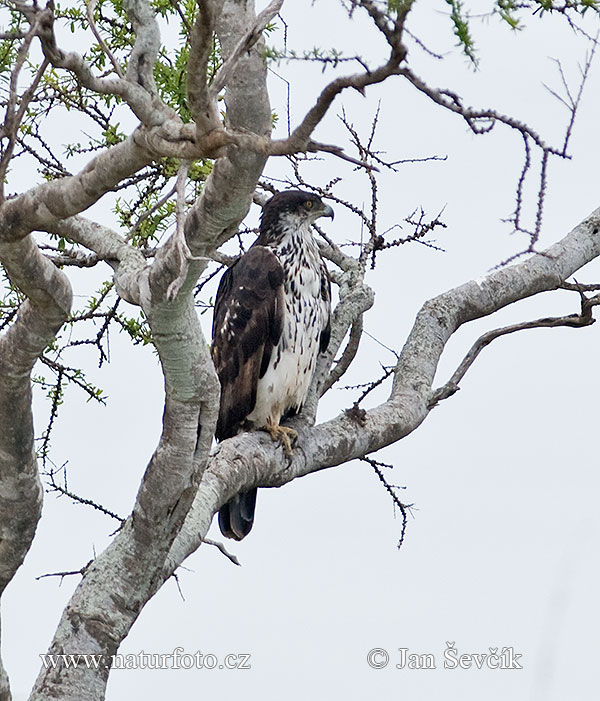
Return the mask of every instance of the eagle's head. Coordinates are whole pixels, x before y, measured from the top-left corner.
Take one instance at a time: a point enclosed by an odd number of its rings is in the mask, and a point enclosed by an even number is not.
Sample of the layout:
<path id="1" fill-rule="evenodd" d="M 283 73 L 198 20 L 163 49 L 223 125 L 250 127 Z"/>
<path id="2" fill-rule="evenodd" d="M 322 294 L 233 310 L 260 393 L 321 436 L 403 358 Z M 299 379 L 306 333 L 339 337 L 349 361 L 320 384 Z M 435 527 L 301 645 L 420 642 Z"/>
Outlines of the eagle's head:
<path id="1" fill-rule="evenodd" d="M 319 217 L 329 217 L 333 219 L 334 215 L 333 209 L 322 201 L 317 195 L 299 190 L 288 190 L 274 195 L 264 206 L 261 219 L 260 232 L 262 236 L 276 235 L 286 226 L 302 227 L 312 225 Z"/>

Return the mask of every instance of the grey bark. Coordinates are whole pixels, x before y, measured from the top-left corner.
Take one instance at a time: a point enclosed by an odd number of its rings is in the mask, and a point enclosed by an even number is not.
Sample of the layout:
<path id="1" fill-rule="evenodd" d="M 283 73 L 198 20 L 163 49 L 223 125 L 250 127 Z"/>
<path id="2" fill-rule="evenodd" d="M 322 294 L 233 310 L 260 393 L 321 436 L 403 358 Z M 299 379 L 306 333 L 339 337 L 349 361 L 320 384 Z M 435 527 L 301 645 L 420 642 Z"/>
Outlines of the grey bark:
<path id="1" fill-rule="evenodd" d="M 38 472 L 34 441 L 31 388 L 31 372 L 38 357 L 63 324 L 70 310 L 72 295 L 69 281 L 40 252 L 30 236 L 14 245 L 0 244 L 0 258 L 12 279 L 29 298 L 19 309 L 16 321 L 0 339 L 0 477 L 0 596 L 22 563 L 32 543 L 41 514 L 42 490 Z M 0 699 L 10 699 L 7 674 L 0 663 Z"/>

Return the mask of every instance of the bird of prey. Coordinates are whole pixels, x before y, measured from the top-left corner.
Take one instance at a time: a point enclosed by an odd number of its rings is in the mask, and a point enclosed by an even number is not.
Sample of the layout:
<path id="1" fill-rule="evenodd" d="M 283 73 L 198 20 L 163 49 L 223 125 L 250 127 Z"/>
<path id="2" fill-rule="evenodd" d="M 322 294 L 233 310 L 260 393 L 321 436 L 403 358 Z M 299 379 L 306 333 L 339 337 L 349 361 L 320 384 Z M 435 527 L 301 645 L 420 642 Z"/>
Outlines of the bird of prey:
<path id="1" fill-rule="evenodd" d="M 291 428 L 279 424 L 281 420 L 298 412 L 305 401 L 314 373 L 318 354 L 327 348 L 330 332 L 331 289 L 328 273 L 310 227 L 320 217 L 334 217 L 333 210 L 314 194 L 290 189 L 275 195 L 264 205 L 257 241 L 222 275 L 215 302 L 211 353 L 221 385 L 220 407 L 216 433 L 217 440 L 223 440 L 245 430 L 262 429 L 282 443 L 286 454 L 291 455 L 291 447 L 298 434 Z M 254 489 L 237 495 L 219 510 L 219 526 L 224 536 L 241 541 L 253 526 L 256 493 Z"/>

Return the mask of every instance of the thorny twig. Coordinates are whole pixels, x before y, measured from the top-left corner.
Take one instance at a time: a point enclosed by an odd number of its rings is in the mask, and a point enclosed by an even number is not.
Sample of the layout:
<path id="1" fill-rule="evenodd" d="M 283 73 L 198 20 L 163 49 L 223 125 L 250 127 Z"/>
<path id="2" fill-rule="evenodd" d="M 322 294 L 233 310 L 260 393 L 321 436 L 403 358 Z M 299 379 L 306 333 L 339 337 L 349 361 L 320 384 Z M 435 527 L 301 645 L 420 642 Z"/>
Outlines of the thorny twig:
<path id="1" fill-rule="evenodd" d="M 408 514 L 414 505 L 412 504 L 405 504 L 400 500 L 395 491 L 398 487 L 389 484 L 385 478 L 381 469 L 382 467 L 391 469 L 394 466 L 380 462 L 366 456 L 359 459 L 372 466 L 379 479 L 392 499 L 395 506 L 397 506 L 401 514 L 402 522 L 400 537 L 397 546 L 398 550 L 403 546 L 406 531 Z"/>
<path id="2" fill-rule="evenodd" d="M 93 560 L 91 560 L 86 564 L 81 569 L 73 571 L 64 571 L 52 573 L 47 573 L 36 577 L 36 582 L 43 578 L 54 577 L 60 577 L 61 579 L 59 586 L 62 585 L 63 579 L 67 576 L 80 575 L 84 575 L 91 564 L 92 564 Z"/>
<path id="3" fill-rule="evenodd" d="M 126 520 L 117 514 L 97 502 L 93 500 L 82 497 L 68 489 L 66 481 L 66 462 L 59 468 L 53 467 L 43 473 L 48 479 L 48 492 L 56 492 L 67 497 L 76 503 L 91 507 L 100 512 L 118 521 L 122 524 Z M 63 476 L 64 486 L 60 484 L 56 481 L 56 475 L 59 471 L 63 471 Z"/>

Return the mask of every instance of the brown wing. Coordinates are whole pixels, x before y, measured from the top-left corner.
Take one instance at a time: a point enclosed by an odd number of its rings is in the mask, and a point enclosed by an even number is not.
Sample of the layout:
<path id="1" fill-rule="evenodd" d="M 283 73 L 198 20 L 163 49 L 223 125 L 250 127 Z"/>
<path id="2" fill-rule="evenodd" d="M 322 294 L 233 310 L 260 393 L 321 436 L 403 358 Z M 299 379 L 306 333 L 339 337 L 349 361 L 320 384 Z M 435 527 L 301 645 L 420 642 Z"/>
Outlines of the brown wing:
<path id="1" fill-rule="evenodd" d="M 319 341 L 319 352 L 323 353 L 326 351 L 329 344 L 331 331 L 331 316 L 330 312 L 331 300 L 331 280 L 325 264 L 321 260 L 321 281 L 320 292 L 321 298 L 328 308 L 328 315 L 325 327 L 324 328 L 321 333 Z"/>
<path id="2" fill-rule="evenodd" d="M 221 279 L 216 298 L 213 321 L 213 338 L 211 352 L 221 385 L 221 395 L 219 416 L 215 434 L 218 441 L 237 434 L 245 418 L 254 410 L 258 380 L 266 373 L 273 348 L 279 342 L 283 321 L 283 270 L 279 261 L 270 249 L 262 246 L 254 246 L 227 270 Z"/>

